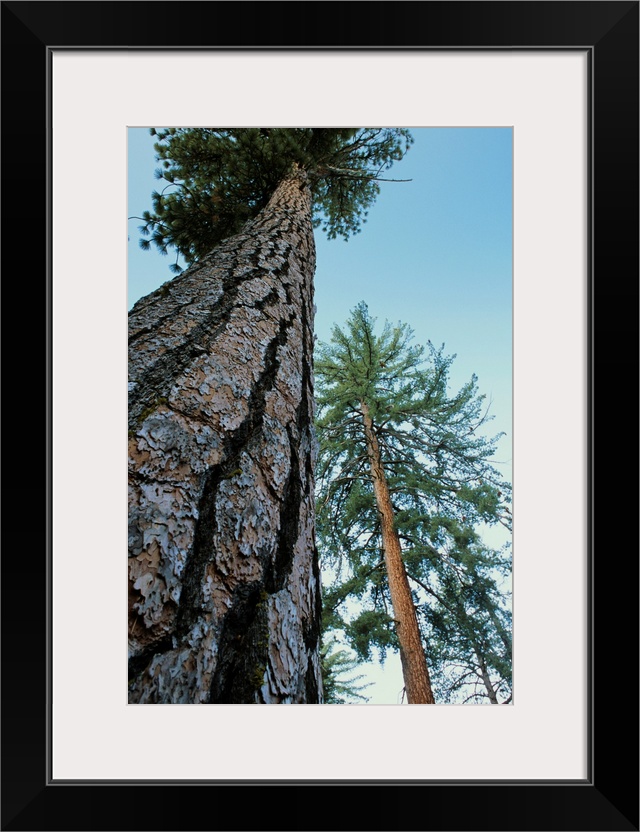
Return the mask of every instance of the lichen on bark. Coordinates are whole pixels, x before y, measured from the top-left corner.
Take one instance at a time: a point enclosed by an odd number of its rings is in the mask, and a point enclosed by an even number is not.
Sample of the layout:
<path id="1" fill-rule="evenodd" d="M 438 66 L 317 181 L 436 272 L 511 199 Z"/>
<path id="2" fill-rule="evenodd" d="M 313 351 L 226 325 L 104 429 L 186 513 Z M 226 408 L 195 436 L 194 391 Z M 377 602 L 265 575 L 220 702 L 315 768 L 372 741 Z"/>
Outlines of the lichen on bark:
<path id="1" fill-rule="evenodd" d="M 262 213 L 195 265 L 136 304 L 129 316 L 129 703 L 307 703 L 322 701 L 319 654 L 320 581 L 314 531 L 313 279 L 315 259 L 309 186 L 302 171 L 283 181 Z"/>

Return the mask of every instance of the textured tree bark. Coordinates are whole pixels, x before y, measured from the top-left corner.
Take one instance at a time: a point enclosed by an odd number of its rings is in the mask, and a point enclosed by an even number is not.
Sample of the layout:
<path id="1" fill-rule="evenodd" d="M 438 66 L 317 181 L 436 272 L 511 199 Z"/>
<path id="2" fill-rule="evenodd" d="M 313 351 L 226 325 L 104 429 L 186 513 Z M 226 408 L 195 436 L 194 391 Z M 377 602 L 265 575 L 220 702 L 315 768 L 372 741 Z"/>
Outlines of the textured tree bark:
<path id="1" fill-rule="evenodd" d="M 129 316 L 129 703 L 315 703 L 323 701 L 319 659 L 320 579 L 314 531 L 313 337 L 315 249 L 311 219 L 311 197 L 303 172 L 282 182 L 263 212 L 179 277 L 136 303 Z"/>
<path id="2" fill-rule="evenodd" d="M 380 518 L 385 562 L 393 610 L 400 649 L 400 656 L 408 704 L 435 704 L 431 686 L 429 674 L 408 579 L 402 558 L 402 552 L 394 521 L 394 514 L 375 429 L 367 404 L 361 401 L 361 409 L 376 503 Z"/>

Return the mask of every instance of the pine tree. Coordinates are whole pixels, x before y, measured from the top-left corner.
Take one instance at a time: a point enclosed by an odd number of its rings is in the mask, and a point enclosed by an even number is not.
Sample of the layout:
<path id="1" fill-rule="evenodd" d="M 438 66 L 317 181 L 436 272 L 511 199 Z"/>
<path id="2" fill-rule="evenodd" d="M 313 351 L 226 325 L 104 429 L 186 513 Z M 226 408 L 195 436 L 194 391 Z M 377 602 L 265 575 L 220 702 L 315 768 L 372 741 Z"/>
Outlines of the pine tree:
<path id="1" fill-rule="evenodd" d="M 308 703 L 322 701 L 320 658 L 320 580 L 314 529 L 313 281 L 315 265 L 314 222 L 331 236 L 355 233 L 378 192 L 380 172 L 402 156 L 412 139 L 405 130 L 244 130 L 171 129 L 158 132 L 157 154 L 167 186 L 153 198 L 153 211 L 145 213 L 143 230 L 162 251 L 177 250 L 190 264 L 184 272 L 135 304 L 129 315 L 129 697 L 131 703 Z"/>
<path id="2" fill-rule="evenodd" d="M 491 576 L 502 562 L 498 554 L 480 546 L 476 526 L 501 524 L 510 528 L 510 489 L 490 463 L 499 437 L 487 438 L 480 429 L 490 419 L 474 377 L 453 396 L 448 393 L 449 370 L 455 356 L 445 356 L 442 349 L 412 345 L 413 333 L 407 325 L 386 323 L 379 336 L 365 303 L 355 307 L 344 329 L 334 327 L 330 343 L 318 346 L 315 364 L 320 448 L 318 464 L 317 527 L 322 556 L 338 575 L 324 595 L 327 625 L 343 630 L 362 659 L 369 658 L 374 647 L 384 654 L 389 647 L 400 651 L 408 703 L 435 702 L 429 663 L 441 678 L 447 633 L 464 636 L 466 647 L 479 649 L 478 664 L 489 661 L 487 643 L 478 629 L 470 591 L 482 597 L 483 611 L 499 620 L 495 599 L 501 595 Z M 346 600 L 357 600 L 362 610 L 354 619 L 344 613 Z M 425 655 L 425 639 L 432 652 Z"/>

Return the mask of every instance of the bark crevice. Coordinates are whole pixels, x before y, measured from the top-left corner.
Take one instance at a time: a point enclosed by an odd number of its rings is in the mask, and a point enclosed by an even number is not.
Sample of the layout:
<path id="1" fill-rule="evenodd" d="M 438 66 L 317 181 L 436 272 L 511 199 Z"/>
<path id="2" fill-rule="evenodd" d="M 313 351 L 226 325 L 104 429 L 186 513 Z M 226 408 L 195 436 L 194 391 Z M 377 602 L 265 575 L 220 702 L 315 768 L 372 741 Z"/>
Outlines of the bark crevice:
<path id="1" fill-rule="evenodd" d="M 273 389 L 279 366 L 278 349 L 285 343 L 291 319 L 281 322 L 278 334 L 270 343 L 265 353 L 264 369 L 249 398 L 247 416 L 237 430 L 227 435 L 224 440 L 223 462 L 215 466 L 207 473 L 200 501 L 193 548 L 187 559 L 184 571 L 182 592 L 178 609 L 177 636 L 182 638 L 194 623 L 201 611 L 202 577 L 206 565 L 215 560 L 214 537 L 217 529 L 216 512 L 217 495 L 220 483 L 236 470 L 242 453 L 250 448 L 252 440 L 261 426 L 264 414 L 266 393 Z"/>
<path id="2" fill-rule="evenodd" d="M 212 681 L 209 700 L 209 704 L 223 704 L 228 703 L 245 704 L 264 703 L 260 690 L 263 684 L 268 658 L 269 633 L 266 603 L 268 596 L 260 582 L 239 586 L 234 594 L 232 605 L 224 619 L 219 640 L 219 657 Z"/>

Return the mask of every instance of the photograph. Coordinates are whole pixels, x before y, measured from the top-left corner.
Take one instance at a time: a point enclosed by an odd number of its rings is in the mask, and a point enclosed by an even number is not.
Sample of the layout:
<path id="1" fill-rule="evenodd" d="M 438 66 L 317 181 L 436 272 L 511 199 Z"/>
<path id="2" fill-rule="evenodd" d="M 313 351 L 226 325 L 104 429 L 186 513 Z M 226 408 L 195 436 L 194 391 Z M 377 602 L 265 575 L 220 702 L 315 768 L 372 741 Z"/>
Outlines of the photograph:
<path id="1" fill-rule="evenodd" d="M 128 160 L 129 428 L 129 600 L 129 703 L 288 704 L 508 704 L 513 701 L 511 657 L 511 383 L 513 130 L 508 128 L 130 128 Z"/>

